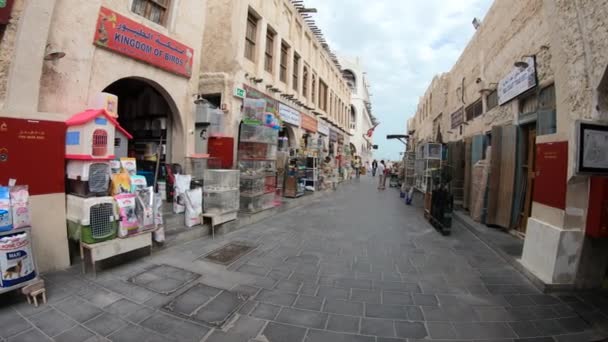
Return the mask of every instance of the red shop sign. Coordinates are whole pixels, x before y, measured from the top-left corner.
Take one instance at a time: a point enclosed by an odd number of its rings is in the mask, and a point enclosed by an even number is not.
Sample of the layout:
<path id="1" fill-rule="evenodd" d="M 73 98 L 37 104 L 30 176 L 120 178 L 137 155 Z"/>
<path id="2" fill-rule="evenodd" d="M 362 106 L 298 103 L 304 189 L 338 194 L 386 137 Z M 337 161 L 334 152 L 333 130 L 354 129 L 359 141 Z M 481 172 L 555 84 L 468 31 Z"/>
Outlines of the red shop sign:
<path id="1" fill-rule="evenodd" d="M 11 14 L 11 10 L 13 6 L 13 0 L 0 0 L 0 25 L 5 25 L 9 23 L 10 16 Z"/>
<path id="2" fill-rule="evenodd" d="M 94 36 L 94 44 L 144 62 L 176 74 L 187 77 L 191 77 L 194 51 L 193 49 L 162 34 L 104 7 L 101 7 Z"/>
<path id="3" fill-rule="evenodd" d="M 306 130 L 312 133 L 316 133 L 317 131 L 317 119 L 308 115 L 307 114 L 301 113 L 301 127 Z"/>
<path id="4" fill-rule="evenodd" d="M 560 209 L 565 209 L 566 203 L 567 179 L 568 155 L 568 141 L 564 142 L 556 142 L 536 144 L 536 174 L 534 180 L 533 201 L 552 207 Z"/>

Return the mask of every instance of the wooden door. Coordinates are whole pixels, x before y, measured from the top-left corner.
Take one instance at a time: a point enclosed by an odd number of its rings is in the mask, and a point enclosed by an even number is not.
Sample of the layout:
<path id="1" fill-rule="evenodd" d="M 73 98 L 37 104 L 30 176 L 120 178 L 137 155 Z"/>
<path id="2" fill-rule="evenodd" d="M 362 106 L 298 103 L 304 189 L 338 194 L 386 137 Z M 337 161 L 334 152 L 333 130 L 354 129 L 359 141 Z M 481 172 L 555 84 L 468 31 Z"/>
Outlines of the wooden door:
<path id="1" fill-rule="evenodd" d="M 526 156 L 522 165 L 525 184 L 525 195 L 523 204 L 520 212 L 519 223 L 517 229 L 520 233 L 525 234 L 527 226 L 527 221 L 531 214 L 533 190 L 535 173 L 535 158 L 536 148 L 535 144 L 536 138 L 536 128 L 533 126 L 529 126 L 524 130 L 526 146 Z"/>

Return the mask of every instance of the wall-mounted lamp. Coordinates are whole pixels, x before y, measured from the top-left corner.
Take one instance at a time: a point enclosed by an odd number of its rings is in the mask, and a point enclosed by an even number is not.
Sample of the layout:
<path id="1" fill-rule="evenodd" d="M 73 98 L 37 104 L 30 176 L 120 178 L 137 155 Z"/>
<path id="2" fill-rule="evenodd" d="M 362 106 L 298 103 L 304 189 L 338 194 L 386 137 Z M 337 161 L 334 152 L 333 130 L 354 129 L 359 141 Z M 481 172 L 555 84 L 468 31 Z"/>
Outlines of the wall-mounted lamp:
<path id="1" fill-rule="evenodd" d="M 535 58 L 535 55 L 523 55 L 522 57 L 521 55 L 521 60 L 515 62 L 514 65 L 516 67 L 521 69 L 525 69 L 529 67 L 529 63 L 524 60 L 526 58 Z"/>
<path id="2" fill-rule="evenodd" d="M 45 49 L 45 53 L 44 60 L 49 61 L 54 61 L 62 58 L 66 56 L 65 52 L 61 51 L 58 50 L 51 46 L 51 44 L 47 44 Z"/>

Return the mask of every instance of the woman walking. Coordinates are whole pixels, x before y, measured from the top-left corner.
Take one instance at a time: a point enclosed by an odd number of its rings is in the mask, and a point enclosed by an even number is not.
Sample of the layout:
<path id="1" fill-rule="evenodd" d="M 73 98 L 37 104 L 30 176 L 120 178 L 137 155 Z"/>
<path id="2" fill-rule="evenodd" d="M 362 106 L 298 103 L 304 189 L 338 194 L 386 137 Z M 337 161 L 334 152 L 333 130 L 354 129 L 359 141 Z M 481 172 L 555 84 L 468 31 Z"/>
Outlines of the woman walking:
<path id="1" fill-rule="evenodd" d="M 379 163 L 377 169 L 379 176 L 379 181 L 378 188 L 379 190 L 383 190 L 385 189 L 386 173 L 386 168 L 384 160 L 381 160 L 380 165 Z"/>

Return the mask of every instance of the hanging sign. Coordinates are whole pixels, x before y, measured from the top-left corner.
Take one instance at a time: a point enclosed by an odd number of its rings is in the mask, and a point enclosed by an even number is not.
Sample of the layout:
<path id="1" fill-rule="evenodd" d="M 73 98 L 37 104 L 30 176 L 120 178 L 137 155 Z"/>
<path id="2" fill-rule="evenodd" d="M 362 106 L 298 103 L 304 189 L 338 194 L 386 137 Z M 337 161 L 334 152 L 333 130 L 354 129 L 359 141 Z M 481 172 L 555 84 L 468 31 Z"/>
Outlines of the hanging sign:
<path id="1" fill-rule="evenodd" d="M 240 87 L 235 87 L 234 90 L 234 96 L 240 98 L 244 98 L 246 97 L 246 93 L 245 89 L 239 88 Z"/>
<path id="2" fill-rule="evenodd" d="M 517 96 L 536 86 L 536 75 L 535 60 L 533 57 L 529 57 L 524 60 L 528 67 L 522 68 L 516 67 L 505 77 L 499 82 L 497 90 L 499 106 L 511 100 Z"/>
<path id="3" fill-rule="evenodd" d="M 279 112 L 280 118 L 284 121 L 282 122 L 288 123 L 297 127 L 301 126 L 300 125 L 301 118 L 300 117 L 300 112 L 288 106 L 281 103 L 279 103 Z"/>
<path id="4" fill-rule="evenodd" d="M 13 0 L 0 0 L 0 25 L 5 25 L 9 23 L 11 12 L 11 10 L 13 6 Z"/>
<path id="5" fill-rule="evenodd" d="M 318 133 L 323 134 L 321 135 L 329 136 L 330 134 L 330 129 L 328 124 L 322 120 L 319 120 L 318 123 L 318 128 L 317 126 Z"/>
<path id="6" fill-rule="evenodd" d="M 94 36 L 94 44 L 100 47 L 105 48 L 160 68 L 178 75 L 189 78 L 191 77 L 194 53 L 193 49 L 185 45 L 147 27 L 104 7 L 101 7 Z"/>
<path id="7" fill-rule="evenodd" d="M 576 149 L 577 155 L 576 172 L 583 174 L 589 174 L 604 175 L 608 174 L 608 125 L 578 121 L 576 124 Z"/>
<path id="8" fill-rule="evenodd" d="M 313 117 L 306 114 L 302 113 L 301 118 L 301 127 L 306 130 L 312 133 L 316 133 L 317 131 L 317 119 Z"/>
<path id="9" fill-rule="evenodd" d="M 246 93 L 246 98 L 257 99 L 261 99 L 265 100 L 266 104 L 265 112 L 270 113 L 276 116 L 280 115 L 279 114 L 278 105 L 278 101 L 271 97 L 261 92 L 254 88 L 244 85 Z"/>

